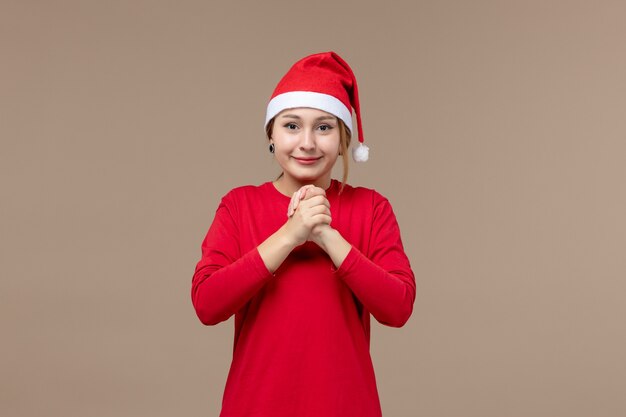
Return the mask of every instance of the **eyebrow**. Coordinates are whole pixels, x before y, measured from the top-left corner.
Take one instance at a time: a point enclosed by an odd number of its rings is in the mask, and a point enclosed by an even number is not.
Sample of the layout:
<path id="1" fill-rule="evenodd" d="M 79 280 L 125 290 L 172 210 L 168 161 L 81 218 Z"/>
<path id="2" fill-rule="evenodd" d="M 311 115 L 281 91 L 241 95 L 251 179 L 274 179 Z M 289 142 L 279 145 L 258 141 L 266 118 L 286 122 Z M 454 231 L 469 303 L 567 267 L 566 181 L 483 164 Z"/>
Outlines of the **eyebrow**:
<path id="1" fill-rule="evenodd" d="M 325 120 L 334 120 L 337 118 L 334 116 L 320 116 L 315 119 L 316 121 Z M 284 118 L 291 118 L 301 120 L 301 117 L 295 114 L 285 114 L 279 117 Z"/>

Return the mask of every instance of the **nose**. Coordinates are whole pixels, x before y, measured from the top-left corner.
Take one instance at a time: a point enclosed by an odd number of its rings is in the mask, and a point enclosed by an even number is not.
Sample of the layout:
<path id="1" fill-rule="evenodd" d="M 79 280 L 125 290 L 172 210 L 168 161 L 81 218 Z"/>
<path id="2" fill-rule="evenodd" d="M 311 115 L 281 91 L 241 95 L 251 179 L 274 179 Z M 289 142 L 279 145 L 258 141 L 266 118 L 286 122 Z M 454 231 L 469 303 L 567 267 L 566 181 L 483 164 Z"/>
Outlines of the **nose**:
<path id="1" fill-rule="evenodd" d="M 300 149 L 306 151 L 310 151 L 315 149 L 315 138 L 314 133 L 307 129 L 303 132 L 303 136 L 300 145 Z"/>

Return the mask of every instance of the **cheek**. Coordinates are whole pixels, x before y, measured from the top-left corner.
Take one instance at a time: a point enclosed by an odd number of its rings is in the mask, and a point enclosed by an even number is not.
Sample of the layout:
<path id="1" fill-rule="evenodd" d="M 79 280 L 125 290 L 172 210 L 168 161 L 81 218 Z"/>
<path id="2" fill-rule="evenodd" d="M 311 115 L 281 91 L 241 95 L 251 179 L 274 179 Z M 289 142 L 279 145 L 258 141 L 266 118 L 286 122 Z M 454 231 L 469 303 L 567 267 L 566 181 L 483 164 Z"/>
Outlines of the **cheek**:
<path id="1" fill-rule="evenodd" d="M 279 147 L 282 150 L 289 149 L 291 146 L 291 142 L 293 141 L 290 141 L 282 135 L 280 133 L 276 132 L 273 137 L 273 141 L 278 151 Z"/>
<path id="2" fill-rule="evenodd" d="M 339 153 L 341 150 L 341 143 L 339 138 L 337 138 L 335 139 L 337 140 L 333 141 L 332 145 L 330 145 L 329 149 L 333 149 L 331 150 L 335 153 Z"/>

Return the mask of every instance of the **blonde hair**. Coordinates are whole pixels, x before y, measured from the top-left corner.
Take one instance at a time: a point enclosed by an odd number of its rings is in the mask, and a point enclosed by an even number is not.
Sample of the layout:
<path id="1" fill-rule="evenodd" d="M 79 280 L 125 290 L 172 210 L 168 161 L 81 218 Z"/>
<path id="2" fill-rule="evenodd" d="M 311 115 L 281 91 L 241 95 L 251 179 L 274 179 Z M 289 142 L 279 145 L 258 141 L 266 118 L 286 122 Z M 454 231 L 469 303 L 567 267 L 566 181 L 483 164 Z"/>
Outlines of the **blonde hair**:
<path id="1" fill-rule="evenodd" d="M 344 122 L 341 119 L 337 118 L 338 126 L 340 137 L 340 148 L 339 152 L 342 157 L 343 169 L 343 176 L 339 193 L 342 192 L 347 181 L 349 170 L 349 154 L 348 150 L 351 140 L 351 133 Z M 268 140 L 270 139 L 273 131 L 274 121 L 273 117 L 268 123 L 266 127 L 266 135 Z M 282 172 L 277 178 L 278 180 L 283 174 Z"/>

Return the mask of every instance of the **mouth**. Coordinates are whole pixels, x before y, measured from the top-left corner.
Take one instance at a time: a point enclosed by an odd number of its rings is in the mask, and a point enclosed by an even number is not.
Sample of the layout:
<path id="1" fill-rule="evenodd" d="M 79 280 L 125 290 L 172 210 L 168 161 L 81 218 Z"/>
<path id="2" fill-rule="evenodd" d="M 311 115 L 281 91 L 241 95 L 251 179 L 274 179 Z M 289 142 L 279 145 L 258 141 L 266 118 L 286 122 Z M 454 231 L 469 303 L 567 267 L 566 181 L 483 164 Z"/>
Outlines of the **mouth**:
<path id="1" fill-rule="evenodd" d="M 311 165 L 315 163 L 320 159 L 321 159 L 321 155 L 320 157 L 292 157 L 299 163 L 305 165 Z"/>

